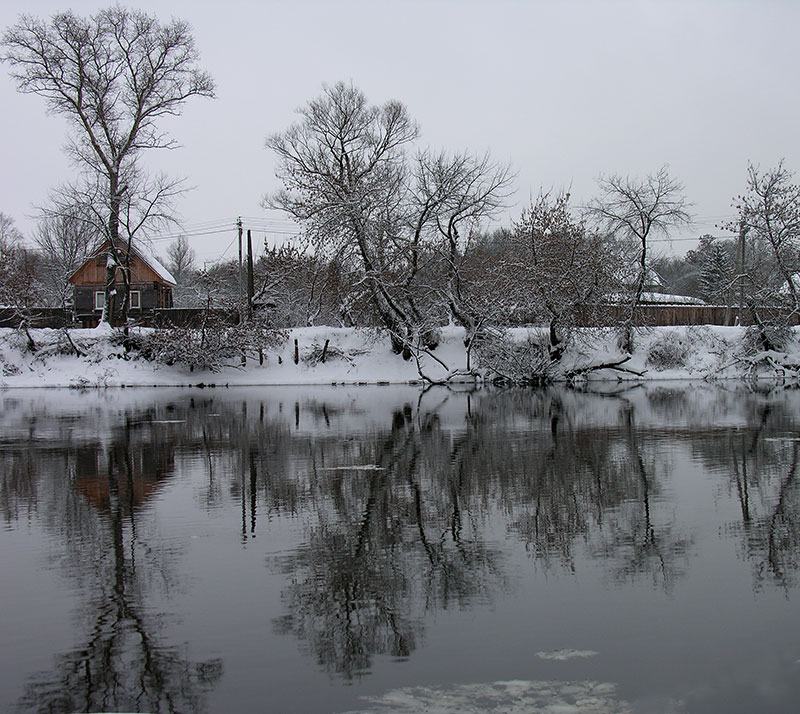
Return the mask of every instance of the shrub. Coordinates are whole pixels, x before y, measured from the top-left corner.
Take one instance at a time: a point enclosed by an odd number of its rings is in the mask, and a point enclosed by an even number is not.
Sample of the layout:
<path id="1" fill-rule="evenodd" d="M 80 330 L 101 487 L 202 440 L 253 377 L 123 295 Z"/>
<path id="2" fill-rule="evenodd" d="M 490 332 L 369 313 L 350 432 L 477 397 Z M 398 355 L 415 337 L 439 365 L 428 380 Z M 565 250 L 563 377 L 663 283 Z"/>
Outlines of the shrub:
<path id="1" fill-rule="evenodd" d="M 684 338 L 674 334 L 665 335 L 654 341 L 649 348 L 646 363 L 657 370 L 673 369 L 685 366 L 687 356 L 689 349 L 688 341 Z"/>
<path id="2" fill-rule="evenodd" d="M 248 356 L 258 356 L 259 361 L 263 360 L 265 352 L 274 351 L 286 342 L 287 334 L 284 330 L 269 329 L 254 322 L 234 326 L 216 325 L 201 328 L 173 327 L 137 333 L 130 338 L 130 345 L 146 360 L 168 365 L 179 364 L 215 371 L 224 367 L 244 364 Z"/>
<path id="3" fill-rule="evenodd" d="M 542 336 L 529 334 L 523 341 L 513 339 L 508 332 L 493 332 L 482 335 L 476 338 L 474 350 L 478 367 L 486 372 L 487 377 L 493 378 L 495 382 L 523 385 L 538 385 L 554 381 L 554 367 L 549 355 L 547 342 Z"/>
<path id="4" fill-rule="evenodd" d="M 743 354 L 750 355 L 766 350 L 784 350 L 791 339 L 792 331 L 790 327 L 784 324 L 763 324 L 761 325 L 751 325 L 746 328 L 742 343 Z"/>

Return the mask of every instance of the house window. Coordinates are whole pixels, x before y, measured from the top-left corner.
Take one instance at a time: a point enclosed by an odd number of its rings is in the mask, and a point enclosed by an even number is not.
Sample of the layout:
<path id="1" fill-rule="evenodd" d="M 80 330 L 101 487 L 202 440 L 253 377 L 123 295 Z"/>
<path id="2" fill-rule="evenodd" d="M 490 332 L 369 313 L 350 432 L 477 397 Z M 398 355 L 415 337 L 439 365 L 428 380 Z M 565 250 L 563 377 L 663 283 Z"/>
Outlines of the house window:
<path id="1" fill-rule="evenodd" d="M 105 291 L 96 291 L 94 294 L 94 310 L 102 310 L 104 306 L 105 298 Z"/>
<path id="2" fill-rule="evenodd" d="M 140 291 L 130 291 L 130 309 L 141 309 L 140 295 Z"/>

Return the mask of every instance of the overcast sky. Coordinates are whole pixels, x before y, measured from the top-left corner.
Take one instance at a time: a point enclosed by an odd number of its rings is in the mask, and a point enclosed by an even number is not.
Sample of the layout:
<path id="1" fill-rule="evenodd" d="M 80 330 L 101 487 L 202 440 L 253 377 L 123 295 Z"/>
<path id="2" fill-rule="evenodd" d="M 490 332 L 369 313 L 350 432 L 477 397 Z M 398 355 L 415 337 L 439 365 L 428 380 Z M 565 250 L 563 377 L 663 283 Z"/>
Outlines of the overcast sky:
<path id="1" fill-rule="evenodd" d="M 570 188 L 576 204 L 592 198 L 599 174 L 645 175 L 665 164 L 683 184 L 697 218 L 695 227 L 678 235 L 669 249 L 681 255 L 701 233 L 721 234 L 715 225 L 732 216 L 731 199 L 743 190 L 748 161 L 770 168 L 783 158 L 790 170 L 800 170 L 800 41 L 800 2 L 759 0 L 624 1 L 520 0 L 400 0 L 262 1 L 142 0 L 134 5 L 167 21 L 172 15 L 191 22 L 203 66 L 216 79 L 217 99 L 194 99 L 168 127 L 182 149 L 146 155 L 144 164 L 184 177 L 196 188 L 180 200 L 179 211 L 201 261 L 234 256 L 235 217 L 254 229 L 255 243 L 280 241 L 293 225 L 276 213 L 260 209 L 261 196 L 276 188 L 272 156 L 264 147 L 264 137 L 293 123 L 296 109 L 320 93 L 323 83 L 352 80 L 374 104 L 395 98 L 405 103 L 422 128 L 421 142 L 429 147 L 486 152 L 517 169 L 516 193 L 504 223 L 509 223 L 538 189 Z M 67 121 L 47 116 L 42 98 L 18 94 L 5 66 L 0 64 L 0 131 L 2 135 L 1 211 L 13 217 L 26 234 L 34 230 L 34 205 L 45 202 L 49 188 L 68 179 L 74 170 L 62 153 Z M 86 16 L 109 4 L 77 0 L 0 0 L 0 26 L 6 28 L 24 11 L 44 18 L 67 8 Z M 226 232 L 198 235 L 201 229 L 219 226 Z M 167 241 L 154 244 L 161 254 Z"/>

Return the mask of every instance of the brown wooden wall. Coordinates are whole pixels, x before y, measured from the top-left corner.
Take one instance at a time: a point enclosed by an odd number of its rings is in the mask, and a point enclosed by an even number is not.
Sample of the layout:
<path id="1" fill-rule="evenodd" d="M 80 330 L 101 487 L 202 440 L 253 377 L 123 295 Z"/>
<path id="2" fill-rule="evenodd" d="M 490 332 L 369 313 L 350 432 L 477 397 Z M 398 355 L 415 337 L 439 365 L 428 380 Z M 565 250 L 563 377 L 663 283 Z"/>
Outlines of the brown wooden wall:
<path id="1" fill-rule="evenodd" d="M 655 326 L 706 325 L 737 325 L 738 308 L 730 308 L 726 306 L 712 305 L 681 305 L 641 305 L 637 307 L 637 315 L 634 320 L 636 324 Z M 627 313 L 627 308 L 620 306 L 606 306 L 603 310 L 604 326 L 612 326 L 621 322 Z M 753 325 L 754 321 L 750 310 L 744 309 L 742 325 Z M 789 317 L 789 322 L 794 325 L 800 324 L 800 316 L 794 314 Z M 595 325 L 586 324 L 583 326 L 597 326 L 596 312 L 593 316 Z M 766 317 L 766 312 L 761 317 Z"/>
<path id="2" fill-rule="evenodd" d="M 86 262 L 75 274 L 72 283 L 77 286 L 100 285 L 105 285 L 105 255 L 98 258 L 94 258 Z M 134 256 L 131 262 L 131 283 L 144 283 L 163 282 L 159 276 L 138 258 Z"/>

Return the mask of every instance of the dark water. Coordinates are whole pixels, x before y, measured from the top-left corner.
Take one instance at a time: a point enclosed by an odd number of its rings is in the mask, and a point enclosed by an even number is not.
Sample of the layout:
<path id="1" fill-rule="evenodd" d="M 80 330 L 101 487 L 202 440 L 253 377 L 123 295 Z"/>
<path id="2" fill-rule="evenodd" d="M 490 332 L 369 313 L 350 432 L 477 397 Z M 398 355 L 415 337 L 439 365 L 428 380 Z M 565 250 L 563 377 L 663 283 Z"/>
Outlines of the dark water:
<path id="1" fill-rule="evenodd" d="M 30 712 L 114 711 L 181 712 L 509 712 L 783 713 L 800 711 L 800 392 L 694 386 L 631 388 L 607 395 L 563 391 L 461 392 L 388 387 L 72 392 L 0 393 L 0 710 Z"/>

